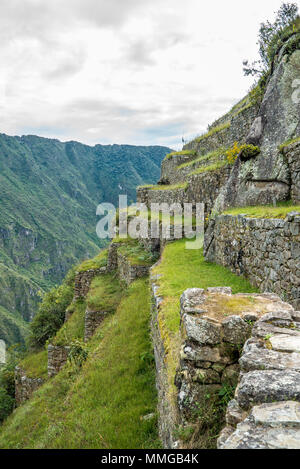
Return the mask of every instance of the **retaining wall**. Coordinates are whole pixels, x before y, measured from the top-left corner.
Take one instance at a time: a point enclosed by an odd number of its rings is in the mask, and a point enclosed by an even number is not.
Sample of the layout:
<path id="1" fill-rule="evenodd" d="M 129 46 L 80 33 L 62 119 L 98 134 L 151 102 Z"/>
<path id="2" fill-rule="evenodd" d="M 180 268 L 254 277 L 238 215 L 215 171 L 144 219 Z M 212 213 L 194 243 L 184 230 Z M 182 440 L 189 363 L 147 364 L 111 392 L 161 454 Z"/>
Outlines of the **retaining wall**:
<path id="1" fill-rule="evenodd" d="M 220 215 L 211 221 L 205 234 L 205 240 L 204 253 L 207 260 L 226 266 L 239 275 L 243 274 L 256 286 L 262 291 L 274 292 L 289 302 L 296 308 L 300 308 L 300 213 L 291 213 L 285 220 L 279 219 L 253 219 L 242 216 Z"/>

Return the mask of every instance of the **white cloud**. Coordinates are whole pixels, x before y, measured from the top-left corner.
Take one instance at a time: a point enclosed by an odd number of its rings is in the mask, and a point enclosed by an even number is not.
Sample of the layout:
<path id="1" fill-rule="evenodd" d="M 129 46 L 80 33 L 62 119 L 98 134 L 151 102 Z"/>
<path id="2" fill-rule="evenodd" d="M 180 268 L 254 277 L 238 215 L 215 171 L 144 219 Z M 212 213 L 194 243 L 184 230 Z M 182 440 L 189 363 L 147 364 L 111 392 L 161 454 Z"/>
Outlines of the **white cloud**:
<path id="1" fill-rule="evenodd" d="M 187 139 L 204 131 L 209 123 L 226 111 L 247 92 L 251 82 L 242 73 L 242 59 L 255 59 L 257 52 L 256 38 L 260 22 L 268 19 L 281 4 L 281 0 L 271 0 L 246 2 L 214 0 L 207 2 L 196 0 L 78 0 L 4 0 L 1 5 L 0 24 L 0 58 L 1 62 L 0 81 L 0 131 L 12 134 L 32 133 L 69 140 L 78 140 L 88 143 L 123 143 L 179 145 L 183 134 Z"/>

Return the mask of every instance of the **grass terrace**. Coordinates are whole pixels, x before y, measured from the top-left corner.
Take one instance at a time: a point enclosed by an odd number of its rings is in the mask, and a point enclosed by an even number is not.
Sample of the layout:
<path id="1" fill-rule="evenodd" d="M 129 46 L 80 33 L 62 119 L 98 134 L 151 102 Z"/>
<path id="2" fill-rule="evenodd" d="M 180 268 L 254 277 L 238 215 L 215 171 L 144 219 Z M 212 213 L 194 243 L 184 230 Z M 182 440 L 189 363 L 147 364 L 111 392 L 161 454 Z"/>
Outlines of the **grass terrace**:
<path id="1" fill-rule="evenodd" d="M 196 156 L 197 154 L 196 150 L 181 150 L 183 151 L 168 153 L 170 154 L 166 155 L 165 160 L 171 159 L 172 157 L 177 156 Z"/>
<path id="2" fill-rule="evenodd" d="M 14 411 L 0 429 L 0 448 L 30 449 L 157 449 L 161 447 L 158 437 L 156 412 L 157 400 L 155 385 L 155 370 L 149 332 L 150 310 L 150 299 L 148 279 L 142 279 L 133 283 L 126 292 L 115 314 L 106 318 L 89 343 L 89 356 L 80 369 L 70 363 L 56 376 L 36 391 L 32 399 Z M 153 414 L 153 418 L 144 419 L 148 414 Z"/>
<path id="3" fill-rule="evenodd" d="M 210 152 L 205 155 L 199 157 L 194 160 L 191 161 L 178 166 L 177 168 L 178 170 L 186 168 L 191 168 L 191 169 L 196 165 L 203 162 L 216 161 L 220 160 L 222 156 L 224 156 L 227 150 L 225 147 L 222 147 L 217 150 L 212 152 Z"/>
<path id="4" fill-rule="evenodd" d="M 93 269 L 98 269 L 107 265 L 107 262 L 108 250 L 106 249 L 100 252 L 95 258 L 84 261 L 76 270 L 79 272 L 84 272 Z"/>
<path id="5" fill-rule="evenodd" d="M 158 322 L 160 330 L 167 356 L 166 361 L 169 379 L 169 394 L 174 396 L 174 406 L 175 402 L 176 388 L 174 382 L 174 378 L 179 359 L 180 337 L 180 296 L 186 289 L 194 287 L 201 288 L 227 286 L 232 288 L 233 293 L 254 293 L 259 292 L 244 277 L 235 275 L 227 268 L 214 264 L 209 263 L 204 260 L 202 249 L 194 250 L 190 250 L 186 249 L 186 239 L 167 244 L 163 253 L 161 263 L 153 269 L 153 274 L 161 276 L 157 281 L 159 288 L 159 293 L 163 298 L 163 302 L 158 314 Z M 210 445 L 212 442 L 206 442 Z"/>
<path id="6" fill-rule="evenodd" d="M 221 169 L 229 165 L 228 161 L 224 160 L 225 161 L 221 160 L 223 161 L 218 161 L 209 165 L 198 168 L 190 173 L 189 176 L 196 175 L 204 173 L 216 171 Z"/>
<path id="7" fill-rule="evenodd" d="M 38 378 L 47 379 L 47 369 L 48 355 L 46 349 L 39 352 L 31 353 L 29 354 L 20 362 L 19 367 L 26 372 L 27 377 L 32 378 Z"/>
<path id="8" fill-rule="evenodd" d="M 150 266 L 154 264 L 157 260 L 151 252 L 147 251 L 139 244 L 138 240 L 129 238 L 122 238 L 116 237 L 112 242 L 121 244 L 118 250 L 121 254 L 127 258 L 132 265 L 139 265 Z"/>
<path id="9" fill-rule="evenodd" d="M 196 142 L 199 143 L 204 140 L 209 138 L 220 132 L 229 128 L 231 124 L 229 123 L 231 122 L 227 122 L 225 123 L 215 127 L 211 128 L 206 134 L 202 135 L 195 139 Z"/>
<path id="10" fill-rule="evenodd" d="M 285 219 L 287 215 L 291 212 L 300 212 L 300 205 L 294 205 L 290 200 L 289 202 L 284 202 L 280 203 L 275 207 L 270 205 L 262 206 L 255 206 L 236 208 L 231 209 L 224 212 L 224 214 L 232 215 L 236 216 L 239 215 L 243 215 L 246 217 L 252 218 L 281 219 Z"/>

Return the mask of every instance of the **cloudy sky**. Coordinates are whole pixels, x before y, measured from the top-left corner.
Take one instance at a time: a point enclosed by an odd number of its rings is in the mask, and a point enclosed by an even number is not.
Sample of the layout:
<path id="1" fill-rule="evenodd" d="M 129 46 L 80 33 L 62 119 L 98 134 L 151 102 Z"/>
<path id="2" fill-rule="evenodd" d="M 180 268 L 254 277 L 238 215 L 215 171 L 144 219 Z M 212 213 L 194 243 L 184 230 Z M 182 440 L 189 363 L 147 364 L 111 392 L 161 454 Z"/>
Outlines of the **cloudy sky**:
<path id="1" fill-rule="evenodd" d="M 103 143 L 158 144 L 179 148 L 182 136 L 189 139 L 205 131 L 208 124 L 225 112 L 249 90 L 252 80 L 243 76 L 242 60 L 257 58 L 257 35 L 260 22 L 273 18 L 273 14 L 280 6 L 281 0 L 252 0 L 248 2 L 237 0 L 86 0 L 0 0 L 0 132 L 11 135 L 34 134 L 66 140 L 77 140 L 88 144 Z"/>

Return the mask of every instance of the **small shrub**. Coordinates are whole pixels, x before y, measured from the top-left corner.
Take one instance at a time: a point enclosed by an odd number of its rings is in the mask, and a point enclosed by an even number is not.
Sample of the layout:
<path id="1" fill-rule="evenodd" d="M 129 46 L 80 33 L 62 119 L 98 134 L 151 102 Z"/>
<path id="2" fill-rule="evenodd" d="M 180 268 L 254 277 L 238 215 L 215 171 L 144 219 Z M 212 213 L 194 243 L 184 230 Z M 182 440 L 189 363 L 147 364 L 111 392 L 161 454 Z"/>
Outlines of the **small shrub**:
<path id="1" fill-rule="evenodd" d="M 9 416 L 12 411 L 14 407 L 14 400 L 8 393 L 4 388 L 0 388 L 0 422 L 1 422 Z"/>
<path id="2" fill-rule="evenodd" d="M 86 345 L 83 341 L 77 340 L 73 340 L 69 345 L 70 349 L 68 357 L 68 361 L 72 364 L 76 366 L 74 367 L 80 368 L 87 359 L 88 357 L 88 350 Z"/>
<path id="3" fill-rule="evenodd" d="M 74 286 L 73 288 L 75 273 L 74 267 L 67 275 L 62 285 L 53 289 L 49 292 L 45 294 L 37 314 L 30 325 L 30 335 L 28 341 L 29 348 L 34 350 L 43 347 L 48 340 L 53 337 L 63 324 L 67 307 L 69 306 L 73 298 L 74 292 Z"/>
<path id="4" fill-rule="evenodd" d="M 230 164 L 234 163 L 238 157 L 242 160 L 245 161 L 256 156 L 260 153 L 260 151 L 259 147 L 252 145 L 247 144 L 239 145 L 238 142 L 235 142 L 232 148 L 229 149 L 226 153 L 227 159 Z"/>
<path id="5" fill-rule="evenodd" d="M 234 142 L 233 146 L 226 152 L 227 159 L 230 164 L 233 164 L 236 160 L 240 152 L 240 147 L 238 143 L 239 142 Z"/>

